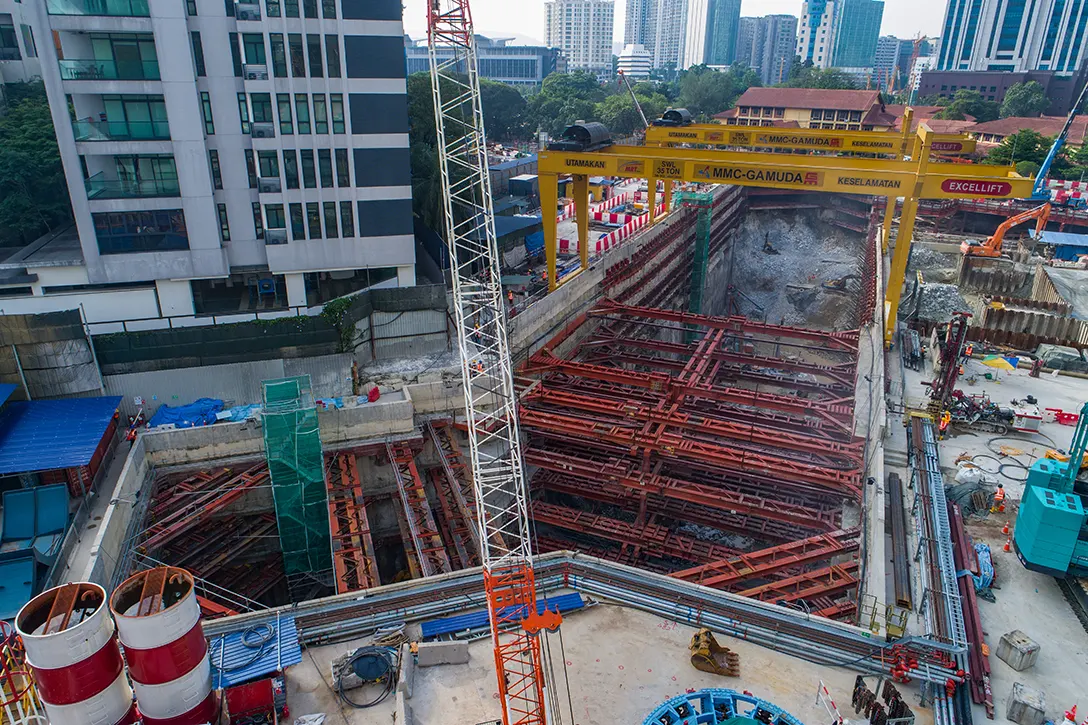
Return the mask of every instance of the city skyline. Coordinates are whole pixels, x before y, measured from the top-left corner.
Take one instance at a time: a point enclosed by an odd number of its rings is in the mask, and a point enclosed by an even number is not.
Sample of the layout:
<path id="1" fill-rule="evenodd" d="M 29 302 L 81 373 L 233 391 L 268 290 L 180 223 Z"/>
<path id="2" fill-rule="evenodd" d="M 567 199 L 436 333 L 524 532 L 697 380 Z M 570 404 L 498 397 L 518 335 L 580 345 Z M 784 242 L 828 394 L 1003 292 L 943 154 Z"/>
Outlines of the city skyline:
<path id="1" fill-rule="evenodd" d="M 543 42 L 544 30 L 544 0 L 526 0 L 517 4 L 515 12 L 508 0 L 473 0 L 472 9 L 477 32 L 486 35 L 516 38 L 518 43 L 539 44 Z M 931 37 L 939 36 L 947 0 L 886 0 L 880 34 L 912 39 L 920 32 Z M 803 0 L 742 0 L 741 15 L 750 17 L 777 14 L 800 15 Z M 404 30 L 414 38 L 421 38 L 426 36 L 426 0 L 404 0 Z M 627 0 L 615 0 L 613 42 L 623 43 Z"/>

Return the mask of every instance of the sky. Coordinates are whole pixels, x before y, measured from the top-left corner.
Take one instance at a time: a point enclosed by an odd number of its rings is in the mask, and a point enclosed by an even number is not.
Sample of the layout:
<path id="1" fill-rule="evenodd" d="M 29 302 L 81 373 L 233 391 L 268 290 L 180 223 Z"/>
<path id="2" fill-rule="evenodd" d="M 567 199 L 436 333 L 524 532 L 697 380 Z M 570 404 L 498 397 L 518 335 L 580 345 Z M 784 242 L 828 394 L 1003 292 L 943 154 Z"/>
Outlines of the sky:
<path id="1" fill-rule="evenodd" d="M 475 26 L 478 33 L 495 37 L 516 37 L 519 42 L 541 43 L 544 33 L 544 0 L 470 0 Z M 881 34 L 913 39 L 919 33 L 931 36 L 938 36 L 947 0 L 885 0 Z M 802 0 L 742 0 L 742 16 L 755 16 L 780 13 L 799 15 L 802 5 Z M 423 38 L 426 32 L 426 0 L 404 0 L 404 30 L 414 38 Z M 626 1 L 615 0 L 614 42 L 622 42 Z"/>

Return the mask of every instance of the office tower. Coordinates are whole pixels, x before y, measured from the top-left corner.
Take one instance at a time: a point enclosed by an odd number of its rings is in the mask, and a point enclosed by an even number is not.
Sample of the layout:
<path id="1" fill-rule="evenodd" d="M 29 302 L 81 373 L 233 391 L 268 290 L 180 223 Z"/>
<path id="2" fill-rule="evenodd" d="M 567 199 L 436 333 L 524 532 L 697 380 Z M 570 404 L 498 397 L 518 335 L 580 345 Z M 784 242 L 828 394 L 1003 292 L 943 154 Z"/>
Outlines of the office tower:
<path id="1" fill-rule="evenodd" d="M 622 72 L 631 79 L 644 79 L 649 77 L 653 68 L 653 55 L 640 44 L 630 44 L 625 46 L 618 58 L 617 69 Z"/>
<path id="2" fill-rule="evenodd" d="M 688 25 L 688 0 L 654 0 L 654 9 L 655 15 L 653 23 L 654 34 L 653 51 L 655 68 L 685 68 L 685 44 Z"/>
<path id="3" fill-rule="evenodd" d="M 754 18 L 740 17 L 737 47 L 736 62 L 742 63 L 757 71 L 764 85 L 773 85 L 784 81 L 788 76 L 794 58 L 797 28 L 797 17 L 789 15 L 772 15 L 764 17 Z"/>
<path id="4" fill-rule="evenodd" d="M 20 6 L 35 39 L 75 218 L 75 232 L 47 241 L 44 249 L 59 249 L 52 266 L 34 266 L 31 254 L 21 281 L 28 295 L 11 295 L 3 307 L 10 312 L 70 309 L 86 299 L 87 317 L 137 319 L 313 306 L 363 287 L 415 284 L 415 268 L 403 31 L 400 0 L 271 0 L 234 3 L 215 0 L 42 0 Z"/>
<path id="5" fill-rule="evenodd" d="M 832 66 L 852 69 L 873 68 L 884 7 L 883 0 L 838 0 L 836 9 Z"/>
<path id="6" fill-rule="evenodd" d="M 606 79 L 611 75 L 613 18 L 613 0 L 552 0 L 545 3 L 546 20 L 545 43 L 548 47 L 559 48 L 567 59 L 569 70 L 586 70 L 597 74 L 599 78 Z"/>
<path id="7" fill-rule="evenodd" d="M 702 63 L 712 66 L 721 67 L 731 65 L 737 57 L 738 36 L 740 31 L 740 0 L 691 0 L 688 12 L 687 40 L 685 50 L 685 67 Z"/>
<path id="8" fill-rule="evenodd" d="M 635 44 L 641 45 L 645 48 L 652 48 L 654 41 L 655 0 L 627 0 L 624 33 L 624 46 Z"/>
<path id="9" fill-rule="evenodd" d="M 882 90 L 886 90 L 893 85 L 898 73 L 899 53 L 902 41 L 893 36 L 880 36 L 877 41 L 872 77 L 874 84 L 878 84 Z"/>
<path id="10" fill-rule="evenodd" d="M 826 68 L 833 66 L 832 53 L 836 28 L 836 0 L 807 0 L 803 3 L 798 30 L 796 54 L 802 62 L 811 62 L 815 67 Z"/>
<path id="11" fill-rule="evenodd" d="M 1029 3 L 1024 0 L 948 0 L 937 59 L 937 70 L 1010 71 L 1050 70 L 1062 75 L 1076 73 L 1085 59 L 1088 18 L 1088 0 L 1037 0 Z"/>

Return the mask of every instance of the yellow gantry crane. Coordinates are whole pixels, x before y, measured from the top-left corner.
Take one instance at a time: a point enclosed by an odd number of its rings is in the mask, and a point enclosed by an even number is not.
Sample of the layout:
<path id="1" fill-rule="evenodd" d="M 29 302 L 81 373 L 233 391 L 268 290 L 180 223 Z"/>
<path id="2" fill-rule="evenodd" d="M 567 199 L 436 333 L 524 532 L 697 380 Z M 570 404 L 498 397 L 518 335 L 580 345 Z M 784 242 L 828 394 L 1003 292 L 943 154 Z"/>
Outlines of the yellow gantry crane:
<path id="1" fill-rule="evenodd" d="M 877 150 L 870 147 L 865 154 L 890 154 L 896 158 L 763 152 L 690 147 L 620 146 L 601 141 L 599 133 L 571 133 L 568 141 L 538 154 L 538 171 L 542 209 L 557 209 L 559 175 L 571 175 L 582 266 L 561 280 L 557 278 L 557 223 L 554 215 L 545 215 L 544 230 L 549 288 L 554 290 L 588 267 L 588 176 L 609 176 L 647 180 L 649 224 L 656 223 L 657 181 L 664 180 L 663 202 L 669 208 L 673 181 L 730 184 L 753 187 L 881 196 L 888 196 L 882 242 L 886 250 L 897 198 L 904 198 L 897 238 L 905 243 L 897 244 L 892 260 L 885 300 L 885 343 L 892 341 L 919 199 L 1021 199 L 1031 195 L 1033 179 L 1018 176 L 1010 167 L 930 161 L 935 142 L 942 145 L 939 153 L 966 152 L 975 142 L 965 137 L 934 133 L 924 124 L 918 124 L 916 135 L 910 132 L 910 117 L 904 117 L 904 134 L 872 132 L 788 129 L 792 142 L 774 146 L 779 129 L 720 126 L 716 129 L 693 125 L 646 132 L 659 143 L 745 146 L 734 132 L 749 134 L 748 147 L 830 150 L 826 143 L 837 139 L 844 151 L 861 151 L 860 143 L 876 135 L 890 141 L 894 148 Z M 669 131 L 681 132 L 693 127 L 702 139 L 661 141 Z M 591 150 L 572 150 L 580 139 L 592 139 Z M 723 141 L 705 134 L 722 132 Z M 949 145 L 960 144 L 958 151 Z"/>

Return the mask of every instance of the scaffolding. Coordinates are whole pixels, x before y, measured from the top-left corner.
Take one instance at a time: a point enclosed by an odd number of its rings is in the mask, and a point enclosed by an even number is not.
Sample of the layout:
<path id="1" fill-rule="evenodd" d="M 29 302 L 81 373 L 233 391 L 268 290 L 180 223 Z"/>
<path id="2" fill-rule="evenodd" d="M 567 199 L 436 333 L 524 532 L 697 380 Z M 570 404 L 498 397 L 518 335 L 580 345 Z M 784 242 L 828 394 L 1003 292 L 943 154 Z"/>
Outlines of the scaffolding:
<path id="1" fill-rule="evenodd" d="M 673 195 L 674 205 L 696 210 L 695 244 L 691 269 L 689 304 L 689 312 L 702 314 L 703 300 L 709 253 L 709 247 L 714 198 L 711 192 L 680 191 Z"/>
<path id="2" fill-rule="evenodd" d="M 324 476 L 323 456 L 317 416 L 308 375 L 262 381 L 264 409 L 264 441 L 270 476 L 285 572 L 294 598 L 296 593 L 313 584 L 332 585 L 332 548 L 329 521 L 329 502 Z"/>

